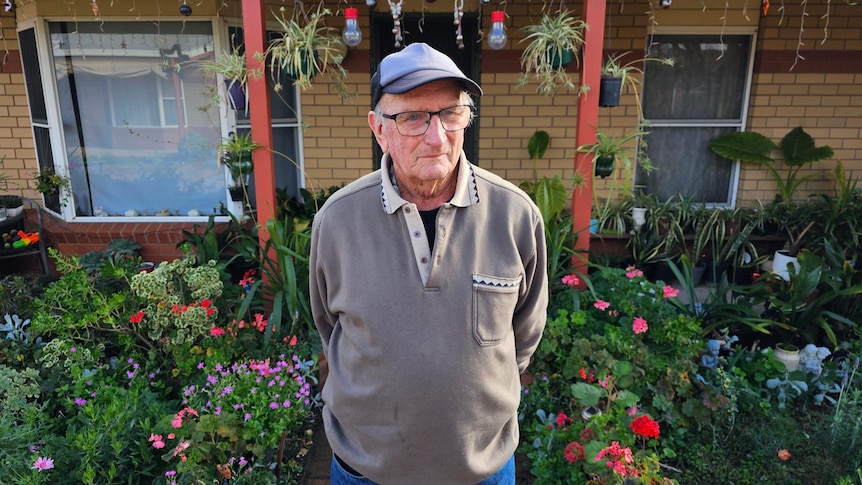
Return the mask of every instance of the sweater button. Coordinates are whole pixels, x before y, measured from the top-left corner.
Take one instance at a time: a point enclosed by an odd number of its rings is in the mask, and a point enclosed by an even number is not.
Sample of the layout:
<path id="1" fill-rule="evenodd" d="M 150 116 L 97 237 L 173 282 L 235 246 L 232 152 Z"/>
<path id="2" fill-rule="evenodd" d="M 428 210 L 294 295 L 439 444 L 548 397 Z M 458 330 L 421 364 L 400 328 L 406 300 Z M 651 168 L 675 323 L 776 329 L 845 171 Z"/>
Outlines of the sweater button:
<path id="1" fill-rule="evenodd" d="M 421 237 L 421 233 L 419 231 L 415 231 L 417 232 L 414 232 L 414 237 L 418 238 Z"/>
<path id="2" fill-rule="evenodd" d="M 423 264 L 427 264 L 428 260 L 426 257 L 422 257 L 421 259 L 420 257 L 420 262 Z"/>

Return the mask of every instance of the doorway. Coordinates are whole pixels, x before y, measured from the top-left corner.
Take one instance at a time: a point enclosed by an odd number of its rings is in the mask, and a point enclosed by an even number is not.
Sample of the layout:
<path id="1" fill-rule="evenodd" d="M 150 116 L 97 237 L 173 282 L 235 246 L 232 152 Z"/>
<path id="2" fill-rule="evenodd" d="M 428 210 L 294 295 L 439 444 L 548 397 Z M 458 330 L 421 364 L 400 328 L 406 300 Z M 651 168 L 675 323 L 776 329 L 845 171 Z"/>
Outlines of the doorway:
<path id="1" fill-rule="evenodd" d="M 407 13 L 401 19 L 403 38 L 402 47 L 415 42 L 423 42 L 448 55 L 465 74 L 478 83 L 480 78 L 480 44 L 475 41 L 478 35 L 478 17 L 476 13 L 465 12 L 461 24 L 464 43 L 464 49 L 459 49 L 456 40 L 452 13 L 431 14 Z M 391 15 L 387 12 L 375 12 L 371 18 L 371 73 L 375 73 L 379 61 L 385 56 L 398 50 L 394 45 L 393 22 Z M 465 132 L 464 143 L 464 152 L 470 162 L 478 165 L 478 148 L 479 116 Z M 382 153 L 372 135 L 374 151 L 374 169 L 379 168 Z M 479 114 L 480 99 L 476 98 L 476 109 Z"/>

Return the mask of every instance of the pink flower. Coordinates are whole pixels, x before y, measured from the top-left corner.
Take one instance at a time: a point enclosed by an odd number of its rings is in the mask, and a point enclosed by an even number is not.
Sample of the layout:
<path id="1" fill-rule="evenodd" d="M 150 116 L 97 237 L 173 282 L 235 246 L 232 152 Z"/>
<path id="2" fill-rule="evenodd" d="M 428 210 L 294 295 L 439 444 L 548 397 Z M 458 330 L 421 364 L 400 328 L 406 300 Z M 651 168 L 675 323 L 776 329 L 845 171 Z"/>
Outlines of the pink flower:
<path id="1" fill-rule="evenodd" d="M 39 472 L 45 470 L 54 469 L 54 463 L 53 459 L 49 458 L 42 457 L 38 457 L 31 468 L 36 470 Z"/>
<path id="2" fill-rule="evenodd" d="M 632 326 L 634 333 L 639 334 L 645 333 L 648 329 L 647 322 L 643 318 L 639 317 L 635 317 Z"/>
<path id="3" fill-rule="evenodd" d="M 182 427 L 182 417 L 180 416 L 176 416 L 171 420 L 171 424 L 173 428 L 177 428 L 178 429 Z"/>
<path id="4" fill-rule="evenodd" d="M 602 300 L 596 300 L 596 301 L 593 306 L 598 309 L 602 311 L 605 311 L 609 306 L 610 308 L 610 303 Z"/>
<path id="5" fill-rule="evenodd" d="M 562 279 L 562 283 L 570 287 L 574 287 L 578 285 L 579 285 L 580 282 L 578 277 L 574 274 L 567 274 L 569 275 L 565 275 Z"/>
<path id="6" fill-rule="evenodd" d="M 170 433 L 167 435 L 168 439 L 175 439 L 175 435 L 174 433 Z"/>
<path id="7" fill-rule="evenodd" d="M 225 331 L 221 328 L 216 326 L 210 329 L 210 334 L 215 337 L 219 336 L 224 335 Z"/>
<path id="8" fill-rule="evenodd" d="M 666 298 L 670 298 L 677 297 L 679 293 L 679 290 L 674 288 L 669 285 L 667 285 L 663 287 L 663 297 Z"/>
<path id="9" fill-rule="evenodd" d="M 630 266 L 626 268 L 626 272 L 627 271 L 626 275 L 629 279 L 644 275 L 643 274 L 643 272 L 635 267 L 636 266 Z"/>
<path id="10" fill-rule="evenodd" d="M 782 449 L 778 451 L 778 458 L 783 461 L 787 461 L 791 456 L 791 453 L 786 449 Z"/>
<path id="11" fill-rule="evenodd" d="M 637 406 L 632 406 L 628 408 L 627 407 L 626 412 L 627 416 L 633 416 L 637 414 L 638 410 Z"/>

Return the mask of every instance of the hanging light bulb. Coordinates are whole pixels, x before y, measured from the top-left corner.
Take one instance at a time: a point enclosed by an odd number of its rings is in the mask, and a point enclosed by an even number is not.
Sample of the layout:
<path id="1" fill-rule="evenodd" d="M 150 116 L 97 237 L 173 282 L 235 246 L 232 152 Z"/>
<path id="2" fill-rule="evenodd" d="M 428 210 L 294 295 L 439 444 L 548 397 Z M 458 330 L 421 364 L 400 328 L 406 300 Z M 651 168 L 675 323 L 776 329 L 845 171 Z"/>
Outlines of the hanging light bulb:
<path id="1" fill-rule="evenodd" d="M 492 25 L 487 39 L 489 47 L 494 50 L 499 50 L 503 48 L 507 41 L 507 36 L 505 32 L 504 22 L 505 20 L 505 12 L 497 10 L 492 12 L 491 17 Z"/>
<path id="2" fill-rule="evenodd" d="M 345 27 L 342 33 L 342 37 L 345 44 L 349 47 L 356 47 L 361 41 L 362 37 L 362 33 L 358 26 L 358 9 L 349 7 L 344 9 L 345 17 Z"/>

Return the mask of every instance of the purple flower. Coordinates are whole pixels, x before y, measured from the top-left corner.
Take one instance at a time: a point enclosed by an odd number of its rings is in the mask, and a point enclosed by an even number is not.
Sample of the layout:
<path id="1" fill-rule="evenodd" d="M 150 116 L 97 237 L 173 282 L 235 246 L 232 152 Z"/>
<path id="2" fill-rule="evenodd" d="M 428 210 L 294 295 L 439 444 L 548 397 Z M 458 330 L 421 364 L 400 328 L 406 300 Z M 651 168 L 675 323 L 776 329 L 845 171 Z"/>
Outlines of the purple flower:
<path id="1" fill-rule="evenodd" d="M 278 409 L 279 405 L 277 402 L 271 402 L 269 406 L 272 409 Z"/>
<path id="2" fill-rule="evenodd" d="M 81 398 L 76 398 L 74 401 L 75 404 L 81 406 L 85 405 L 87 401 L 85 399 Z"/>
<path id="3" fill-rule="evenodd" d="M 250 413 L 245 413 L 244 418 L 245 422 L 246 421 L 250 420 L 252 416 L 251 415 Z"/>

